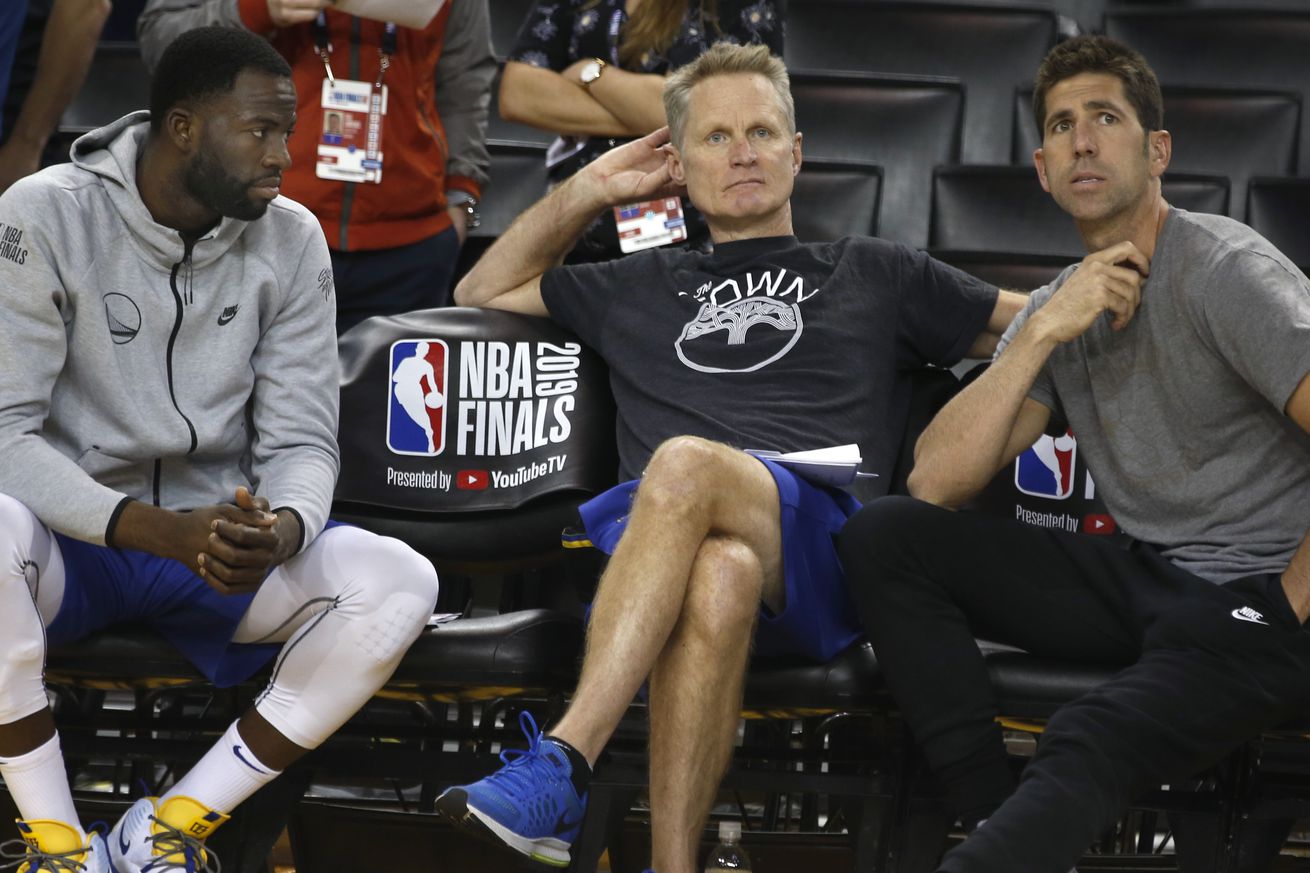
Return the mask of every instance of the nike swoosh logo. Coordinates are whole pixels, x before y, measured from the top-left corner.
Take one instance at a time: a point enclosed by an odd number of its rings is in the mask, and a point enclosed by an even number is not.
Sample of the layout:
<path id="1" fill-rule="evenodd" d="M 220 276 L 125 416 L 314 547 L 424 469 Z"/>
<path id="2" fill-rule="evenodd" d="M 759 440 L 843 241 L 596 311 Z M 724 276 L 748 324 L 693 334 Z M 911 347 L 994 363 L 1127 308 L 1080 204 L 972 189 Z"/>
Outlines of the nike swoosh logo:
<path id="1" fill-rule="evenodd" d="M 233 747 L 234 755 L 244 764 L 256 772 L 262 775 L 270 775 L 267 771 L 255 764 L 242 754 L 242 746 L 237 745 Z"/>
<path id="2" fill-rule="evenodd" d="M 126 838 L 125 840 L 126 826 L 118 833 L 118 846 L 122 855 L 127 855 L 130 849 L 130 844 Z"/>
<path id="3" fill-rule="evenodd" d="M 235 316 L 235 312 L 230 315 L 225 314 L 219 316 L 217 322 L 219 326 L 224 326 L 231 322 Z"/>
<path id="4" fill-rule="evenodd" d="M 1233 618 L 1240 620 L 1266 626 L 1269 626 L 1267 622 L 1261 620 L 1242 613 L 1240 609 L 1235 609 L 1230 613 Z"/>
<path id="5" fill-rule="evenodd" d="M 567 820 L 566 814 L 561 814 L 560 818 L 555 829 L 555 836 L 563 835 L 581 823 L 584 817 L 580 816 L 572 821 Z"/>

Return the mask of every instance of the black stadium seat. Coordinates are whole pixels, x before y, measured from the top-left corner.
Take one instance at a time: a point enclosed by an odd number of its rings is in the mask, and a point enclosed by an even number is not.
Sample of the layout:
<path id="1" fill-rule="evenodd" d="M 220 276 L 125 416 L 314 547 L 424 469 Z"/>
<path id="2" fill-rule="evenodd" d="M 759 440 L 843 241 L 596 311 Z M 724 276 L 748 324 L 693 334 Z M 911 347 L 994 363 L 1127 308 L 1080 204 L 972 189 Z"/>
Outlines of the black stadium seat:
<path id="1" fill-rule="evenodd" d="M 495 238 L 505 231 L 517 216 L 543 196 L 547 189 L 544 147 L 526 144 L 488 141 L 491 160 L 489 174 L 490 179 L 480 206 L 481 222 L 479 227 L 470 231 L 470 238 Z"/>
<path id="2" fill-rule="evenodd" d="M 1053 255 L 1040 255 L 994 251 L 978 251 L 929 249 L 929 254 L 942 261 L 999 287 L 1027 291 L 1043 286 L 1058 276 L 1073 260 L 1065 256 Z"/>
<path id="3" fill-rule="evenodd" d="M 536 565 L 561 557 L 560 530 L 577 523 L 576 504 L 613 484 L 618 469 L 607 368 L 591 351 L 550 320 L 491 310 L 449 307 L 368 319 L 341 336 L 341 421 L 352 423 L 338 434 L 343 462 L 335 493 L 333 517 L 403 540 L 433 561 L 437 568 Z M 402 372 L 430 370 L 435 376 L 412 384 L 427 392 L 414 409 L 400 388 Z M 418 428 L 426 421 L 428 436 Z"/>
<path id="4" fill-rule="evenodd" d="M 1025 167 L 960 165 L 940 167 L 934 171 L 932 215 L 929 242 L 930 249 L 989 252 L 993 251 L 1061 256 L 1073 260 L 1081 259 L 1085 250 L 1073 222 L 1041 187 L 1034 169 Z"/>
<path id="5" fill-rule="evenodd" d="M 1248 222 L 1252 228 L 1267 238 L 1304 271 L 1310 274 L 1310 178 L 1253 178 L 1248 189 Z"/>
<path id="6" fill-rule="evenodd" d="M 1059 256 L 1078 261 L 1087 253 L 1072 220 L 1041 187 L 1033 167 L 964 165 L 940 167 L 934 172 L 932 217 L 929 248 L 959 252 L 1000 252 Z M 1172 205 L 1191 211 L 1223 213 L 1228 204 L 1228 184 L 1225 178 L 1171 173 L 1164 180 L 1164 196 Z"/>
<path id="7" fill-rule="evenodd" d="M 851 73 L 793 74 L 792 80 L 798 127 L 803 134 L 803 154 L 810 158 L 831 158 L 872 162 L 883 166 L 884 181 L 879 224 L 882 237 L 920 247 L 926 244 L 932 167 L 959 161 L 964 92 L 958 80 L 931 77 L 887 76 Z"/>
<path id="8" fill-rule="evenodd" d="M 135 43 L 103 42 L 98 45 L 84 84 L 62 115 L 57 130 L 61 137 L 70 139 L 111 122 L 132 111 L 149 108 L 149 75 Z"/>
<path id="9" fill-rule="evenodd" d="M 853 161 L 821 160 L 804 160 L 796 180 L 792 198 L 792 218 L 796 236 L 803 242 L 827 242 L 849 235 L 877 236 L 879 208 L 883 180 L 882 168 L 875 164 Z"/>
<path id="10" fill-rule="evenodd" d="M 544 146 L 519 143 L 509 143 L 488 140 L 490 156 L 489 180 L 479 206 L 481 220 L 479 226 L 470 230 L 461 252 L 456 271 L 456 281 L 462 276 L 521 213 L 545 195 L 547 188 Z"/>
<path id="11" fill-rule="evenodd" d="M 1236 8 L 1222 9 L 1126 10 L 1106 13 L 1105 32 L 1142 52 L 1157 74 L 1162 84 L 1275 89 L 1300 89 L 1303 94 L 1310 85 L 1310 11 L 1303 4 L 1301 12 Z M 1301 119 L 1297 173 L 1310 166 L 1310 132 L 1304 112 Z"/>
<path id="12" fill-rule="evenodd" d="M 837 70 L 943 76 L 961 79 L 967 92 L 963 160 L 982 163 L 1003 163 L 1010 152 L 1009 107 L 1014 88 L 1031 83 L 1038 65 L 1057 37 L 1057 16 L 1053 10 L 1032 5 L 1008 7 L 938 3 L 864 2 L 848 0 L 793 0 L 789 5 L 784 55 L 791 71 Z M 887 163 L 874 154 L 871 159 Z"/>
<path id="13" fill-rule="evenodd" d="M 525 18 L 534 6 L 533 0 L 494 0 L 491 4 L 491 38 L 496 58 L 504 60 L 517 42 L 517 36 Z"/>
<path id="14" fill-rule="evenodd" d="M 1231 215 L 1241 221 L 1245 213 L 1247 179 L 1254 175 L 1293 175 L 1297 166 L 1297 147 L 1304 102 L 1299 92 L 1186 87 L 1167 87 L 1163 89 L 1166 128 L 1173 135 L 1173 153 L 1169 172 L 1218 174 L 1229 177 L 1232 186 Z M 1031 165 L 1033 150 L 1041 144 L 1033 117 L 1031 90 L 1018 92 L 1015 104 L 1015 163 Z"/>

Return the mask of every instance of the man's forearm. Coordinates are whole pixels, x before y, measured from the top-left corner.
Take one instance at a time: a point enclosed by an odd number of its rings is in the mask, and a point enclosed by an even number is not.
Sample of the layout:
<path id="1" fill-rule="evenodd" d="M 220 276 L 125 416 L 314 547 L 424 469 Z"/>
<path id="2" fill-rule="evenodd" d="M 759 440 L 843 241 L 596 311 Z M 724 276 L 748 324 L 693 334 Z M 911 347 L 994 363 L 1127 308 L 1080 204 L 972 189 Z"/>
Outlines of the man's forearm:
<path id="1" fill-rule="evenodd" d="M 1299 621 L 1304 624 L 1310 617 L 1310 532 L 1309 531 L 1298 548 L 1282 577 L 1282 582 L 1286 596 Z"/>
<path id="2" fill-rule="evenodd" d="M 107 544 L 116 548 L 140 551 L 161 557 L 176 557 L 175 524 L 176 512 L 135 500 L 125 502 L 111 531 L 107 532 Z"/>
<path id="3" fill-rule="evenodd" d="M 455 292 L 455 303 L 464 306 L 479 306 L 540 276 L 560 262 L 586 228 L 608 205 L 584 169 L 558 186 L 543 199 L 523 213 L 481 258 L 459 284 Z"/>
<path id="4" fill-rule="evenodd" d="M 1039 327 L 1031 318 L 1003 353 L 984 373 L 942 409 L 922 434 L 915 448 L 915 466 L 909 481 L 911 494 L 942 506 L 956 506 L 980 492 L 1008 459 L 1015 442 L 1029 441 L 1039 436 L 1045 421 L 1018 427 L 1027 394 L 1056 344 L 1042 335 Z"/>
<path id="5" fill-rule="evenodd" d="M 100 34 L 111 8 L 110 0 L 56 0 L 45 28 L 33 84 L 25 100 L 10 137 L 39 153 L 56 127 L 64 111 L 77 93 L 85 79 Z"/>

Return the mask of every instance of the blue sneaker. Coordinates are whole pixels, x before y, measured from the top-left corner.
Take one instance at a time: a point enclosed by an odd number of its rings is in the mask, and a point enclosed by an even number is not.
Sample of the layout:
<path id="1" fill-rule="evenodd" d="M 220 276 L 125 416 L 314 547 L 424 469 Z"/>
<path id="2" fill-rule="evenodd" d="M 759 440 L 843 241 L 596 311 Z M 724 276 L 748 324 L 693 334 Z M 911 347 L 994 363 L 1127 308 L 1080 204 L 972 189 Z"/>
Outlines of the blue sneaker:
<path id="1" fill-rule="evenodd" d="M 466 786 L 455 786 L 444 792 L 436 802 L 437 811 L 461 829 L 507 846 L 543 864 L 564 869 L 570 862 L 569 850 L 580 831 L 586 808 L 586 793 L 579 797 L 571 781 L 572 769 L 565 752 L 553 741 L 545 739 L 531 715 L 524 710 L 520 715 L 520 726 L 531 743 L 526 751 L 514 749 L 503 751 L 500 756 L 504 766 L 484 779 Z"/>

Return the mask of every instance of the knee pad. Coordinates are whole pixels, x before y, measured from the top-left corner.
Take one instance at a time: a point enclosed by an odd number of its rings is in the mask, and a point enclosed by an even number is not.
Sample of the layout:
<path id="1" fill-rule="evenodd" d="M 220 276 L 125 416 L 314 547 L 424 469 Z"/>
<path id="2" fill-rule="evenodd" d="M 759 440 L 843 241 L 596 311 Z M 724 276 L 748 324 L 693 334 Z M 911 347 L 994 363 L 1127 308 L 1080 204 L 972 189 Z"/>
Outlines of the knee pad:
<path id="1" fill-rule="evenodd" d="M 360 557 L 368 567 L 368 580 L 364 596 L 374 607 L 365 609 L 364 623 L 356 640 L 359 650 L 380 664 L 388 664 L 398 659 L 423 630 L 435 607 L 439 587 L 436 573 L 430 562 L 398 540 L 374 536 L 368 548 L 360 550 Z"/>

